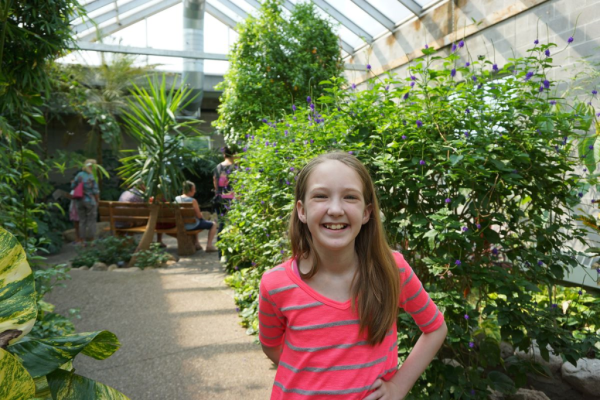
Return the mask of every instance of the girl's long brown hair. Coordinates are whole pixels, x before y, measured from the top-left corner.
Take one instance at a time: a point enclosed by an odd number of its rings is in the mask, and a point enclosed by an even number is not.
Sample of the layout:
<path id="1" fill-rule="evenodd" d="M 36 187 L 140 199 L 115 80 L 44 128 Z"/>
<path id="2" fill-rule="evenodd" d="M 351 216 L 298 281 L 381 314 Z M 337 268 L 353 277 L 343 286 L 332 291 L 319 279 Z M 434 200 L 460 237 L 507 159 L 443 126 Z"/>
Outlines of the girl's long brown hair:
<path id="1" fill-rule="evenodd" d="M 357 309 L 360 322 L 360 332 L 367 330 L 368 342 L 372 345 L 381 343 L 396 319 L 400 289 L 398 268 L 386 239 L 380 217 L 380 212 L 372 180 L 365 166 L 354 156 L 341 152 L 334 152 L 320 155 L 309 162 L 299 173 L 295 191 L 295 206 L 291 216 L 289 230 L 293 258 L 307 257 L 312 252 L 313 264 L 307 275 L 300 272 L 303 279 L 309 279 L 317 273 L 320 262 L 317 252 L 313 251 L 314 247 L 311 234 L 306 224 L 299 219 L 296 205 L 298 201 L 305 201 L 307 181 L 312 171 L 320 164 L 328 160 L 336 160 L 348 166 L 357 172 L 363 184 L 363 194 L 365 205 L 371 204 L 372 209 L 369 221 L 363 225 L 355 241 L 355 249 L 359 262 L 357 274 L 353 278 L 351 290 L 353 307 Z"/>

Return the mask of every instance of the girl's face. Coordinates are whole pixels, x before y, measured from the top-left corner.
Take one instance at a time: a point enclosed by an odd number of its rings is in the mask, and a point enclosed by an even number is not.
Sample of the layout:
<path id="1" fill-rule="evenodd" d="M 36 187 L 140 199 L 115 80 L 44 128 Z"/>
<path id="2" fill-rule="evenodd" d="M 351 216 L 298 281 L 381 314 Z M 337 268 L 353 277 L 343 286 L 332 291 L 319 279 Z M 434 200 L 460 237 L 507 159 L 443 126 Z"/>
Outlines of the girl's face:
<path id="1" fill-rule="evenodd" d="M 315 167 L 307 179 L 305 200 L 299 200 L 296 205 L 299 219 L 306 224 L 311 233 L 316 250 L 321 254 L 328 251 L 338 253 L 344 251 L 354 251 L 354 242 L 363 225 L 369 221 L 372 206 L 365 204 L 363 193 L 363 184 L 357 172 L 350 167 L 337 160 L 327 160 Z"/>

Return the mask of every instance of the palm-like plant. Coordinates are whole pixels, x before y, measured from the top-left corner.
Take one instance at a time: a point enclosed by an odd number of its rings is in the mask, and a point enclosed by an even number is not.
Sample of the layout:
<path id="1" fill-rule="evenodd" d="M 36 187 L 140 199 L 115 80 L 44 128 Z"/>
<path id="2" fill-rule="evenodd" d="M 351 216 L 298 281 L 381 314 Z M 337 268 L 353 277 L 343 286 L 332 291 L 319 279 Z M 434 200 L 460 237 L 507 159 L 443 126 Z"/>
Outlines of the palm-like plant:
<path id="1" fill-rule="evenodd" d="M 122 165 L 119 169 L 119 175 L 124 178 L 126 184 L 131 185 L 136 181 L 145 183 L 146 189 L 145 195 L 156 199 L 151 206 L 151 212 L 146 230 L 136 251 L 147 250 L 152 242 L 159 210 L 158 200 L 172 200 L 181 190 L 185 179 L 184 170 L 191 164 L 194 153 L 184 145 L 184 141 L 191 136 L 197 136 L 201 134 L 194 126 L 202 121 L 195 119 L 180 120 L 176 116 L 195 98 L 191 96 L 191 89 L 183 85 L 177 85 L 177 79 L 168 90 L 165 74 L 160 77 L 148 78 L 148 88 L 140 87 L 134 84 L 132 91 L 132 99 L 128 100 L 129 106 L 123 116 L 128 132 L 139 144 L 137 151 L 129 150 L 133 155 L 121 159 Z"/>

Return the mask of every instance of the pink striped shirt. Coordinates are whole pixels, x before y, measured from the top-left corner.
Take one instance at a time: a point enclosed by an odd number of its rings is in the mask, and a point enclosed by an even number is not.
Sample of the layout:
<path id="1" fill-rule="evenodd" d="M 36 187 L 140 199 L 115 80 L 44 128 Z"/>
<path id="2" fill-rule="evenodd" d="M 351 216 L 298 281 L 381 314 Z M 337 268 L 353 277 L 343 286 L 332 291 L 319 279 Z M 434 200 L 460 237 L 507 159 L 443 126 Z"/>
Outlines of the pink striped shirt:
<path id="1" fill-rule="evenodd" d="M 264 273 L 260 286 L 259 311 L 259 339 L 264 346 L 272 347 L 284 344 L 271 396 L 271 400 L 320 399 L 362 399 L 369 394 L 369 387 L 380 377 L 387 381 L 397 372 L 397 330 L 395 322 L 382 343 L 374 346 L 368 345 L 366 332 L 360 334 L 358 317 L 349 300 L 343 303 L 332 300 L 319 294 L 308 285 L 294 272 L 292 259 Z M 400 272 L 401 290 L 399 306 L 411 315 L 423 333 L 434 332 L 443 324 L 444 318 L 402 255 L 395 252 L 394 256 Z"/>

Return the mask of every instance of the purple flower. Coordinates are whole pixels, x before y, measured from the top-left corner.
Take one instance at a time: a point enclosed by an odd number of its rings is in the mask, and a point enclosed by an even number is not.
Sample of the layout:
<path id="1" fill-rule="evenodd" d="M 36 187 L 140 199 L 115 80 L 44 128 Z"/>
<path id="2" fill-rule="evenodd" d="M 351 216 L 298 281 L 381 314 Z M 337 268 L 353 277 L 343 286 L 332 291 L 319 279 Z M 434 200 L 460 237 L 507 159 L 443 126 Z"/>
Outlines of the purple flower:
<path id="1" fill-rule="evenodd" d="M 554 309 L 558 307 L 557 304 L 554 303 L 550 306 Z"/>
<path id="2" fill-rule="evenodd" d="M 450 72 L 451 77 L 455 77 L 456 73 L 456 69 L 454 68 L 451 70 L 451 74 Z"/>
<path id="3" fill-rule="evenodd" d="M 477 229 L 481 229 L 481 224 L 477 223 L 476 225 Z"/>
<path id="4" fill-rule="evenodd" d="M 541 87 L 540 85 L 539 90 L 540 93 L 544 91 L 544 87 L 542 85 Z"/>
<path id="5" fill-rule="evenodd" d="M 599 273 L 600 275 L 600 268 L 597 268 L 597 273 Z"/>
<path id="6" fill-rule="evenodd" d="M 409 98 L 409 93 L 408 92 L 404 94 L 403 99 L 405 100 Z"/>
<path id="7" fill-rule="evenodd" d="M 288 136 L 288 130 L 285 130 L 284 133 L 285 136 Z"/>
<path id="8" fill-rule="evenodd" d="M 526 81 L 528 81 L 534 74 L 534 72 L 530 71 L 528 72 L 527 73 L 524 79 Z"/>
<path id="9" fill-rule="evenodd" d="M 286 185 L 290 185 L 290 184 L 289 180 L 286 180 Z"/>
<path id="10" fill-rule="evenodd" d="M 471 389 L 470 392 L 470 394 L 474 396 L 476 393 L 477 392 L 473 389 Z"/>
<path id="11" fill-rule="evenodd" d="M 574 40 L 574 38 L 573 37 L 569 37 L 568 39 L 568 43 L 572 43 Z"/>
<path id="12" fill-rule="evenodd" d="M 263 201 L 261 201 L 261 205 L 264 205 L 265 202 Z"/>
<path id="13" fill-rule="evenodd" d="M 246 167 L 245 171 L 246 169 L 246 172 L 250 171 L 250 168 L 248 167 Z"/>
<path id="14" fill-rule="evenodd" d="M 591 150 L 593 150 L 594 146 L 593 145 L 589 145 L 588 148 Z"/>
<path id="15" fill-rule="evenodd" d="M 584 167 L 583 172 L 587 172 L 587 168 L 585 168 Z M 592 200 L 592 204 L 594 201 L 595 200 Z"/>
<path id="16" fill-rule="evenodd" d="M 309 95 L 306 100 L 308 102 L 306 103 L 311 103 L 311 98 Z"/>
<path id="17" fill-rule="evenodd" d="M 551 88 L 550 87 L 550 82 L 548 80 L 544 80 L 543 83 L 544 87 L 547 89 Z"/>
<path id="18" fill-rule="evenodd" d="M 474 342 L 469 342 L 469 346 L 470 348 L 474 348 Z"/>
<path id="19" fill-rule="evenodd" d="M 385 88 L 385 91 L 388 91 L 389 90 L 389 86 L 388 84 Z"/>
<path id="20" fill-rule="evenodd" d="M 356 89 L 356 85 L 354 82 L 352 85 L 352 89 Z"/>
<path id="21" fill-rule="evenodd" d="M 270 146 L 269 145 L 269 141 L 266 141 L 265 144 L 266 147 Z"/>
<path id="22" fill-rule="evenodd" d="M 546 56 L 546 57 L 550 57 L 551 54 L 549 49 L 546 49 L 544 53 Z"/>
<path id="23" fill-rule="evenodd" d="M 499 252 L 497 248 L 493 248 L 491 252 L 493 253 L 491 254 L 498 255 Z"/>
<path id="24" fill-rule="evenodd" d="M 428 44 L 425 44 L 425 49 L 428 49 L 429 48 Z"/>
<path id="25" fill-rule="evenodd" d="M 458 47 L 459 45 L 459 49 L 460 48 L 464 47 L 464 43 L 465 44 L 463 40 L 462 39 L 459 43 Z"/>
<path id="26" fill-rule="evenodd" d="M 451 204 L 451 199 L 450 198 L 446 198 L 445 201 L 445 203 L 449 204 L 450 202 Z"/>
<path id="27" fill-rule="evenodd" d="M 539 44 L 539 40 L 537 38 L 534 42 L 535 45 Z"/>
<path id="28" fill-rule="evenodd" d="M 415 77 L 417 76 L 411 75 L 410 78 L 412 81 L 416 81 L 417 78 Z"/>
<path id="29" fill-rule="evenodd" d="M 465 314 L 464 317 L 465 320 L 469 320 L 469 315 L 467 314 Z"/>
<path id="30" fill-rule="evenodd" d="M 455 262 L 456 263 L 454 264 L 458 266 L 462 264 L 460 260 L 456 260 Z"/>
<path id="31" fill-rule="evenodd" d="M 465 111 L 466 114 L 470 114 L 470 109 L 468 108 L 466 108 Z"/>
<path id="32" fill-rule="evenodd" d="M 236 308 L 236 312 L 239 312 L 240 310 L 237 306 Z"/>
<path id="33" fill-rule="evenodd" d="M 598 91 L 597 93 L 597 90 L 592 90 L 592 95 L 597 95 Z"/>
<path id="34" fill-rule="evenodd" d="M 268 120 L 264 118 L 262 120 L 263 123 L 268 123 Z"/>
<path id="35" fill-rule="evenodd" d="M 477 77 L 476 76 L 472 76 L 472 79 L 475 83 L 477 81 Z"/>
<path id="36" fill-rule="evenodd" d="M 295 112 L 297 108 L 296 107 L 295 105 L 292 105 L 292 110 Z"/>
<path id="37" fill-rule="evenodd" d="M 582 193 L 584 192 L 579 192 L 578 195 L 578 197 L 582 198 L 584 194 Z"/>
<path id="38" fill-rule="evenodd" d="M 282 255 L 286 253 L 284 252 L 286 251 L 282 250 L 280 252 Z"/>
<path id="39" fill-rule="evenodd" d="M 371 70 L 371 65 L 369 64 L 367 64 L 366 68 L 368 69 L 366 70 Z"/>
<path id="40" fill-rule="evenodd" d="M 414 81 L 410 83 L 410 86 L 413 87 L 415 86 L 415 82 Z"/>
<path id="41" fill-rule="evenodd" d="M 470 62 L 466 62 L 465 65 L 465 67 L 469 67 L 470 66 Z"/>
<path id="42" fill-rule="evenodd" d="M 462 229 L 463 232 L 467 232 L 468 231 L 468 227 L 464 226 Z"/>
<path id="43" fill-rule="evenodd" d="M 536 263 L 540 266 L 542 266 L 543 265 L 543 261 L 540 260 Z"/>
<path id="44" fill-rule="evenodd" d="M 451 51 L 454 52 L 457 50 L 457 46 L 454 42 L 451 48 Z"/>
<path id="45" fill-rule="evenodd" d="M 314 103 L 310 103 L 309 106 L 311 109 L 312 110 L 314 111 L 315 106 Z"/>
<path id="46" fill-rule="evenodd" d="M 498 67 L 497 64 L 493 64 L 492 68 L 494 71 L 498 71 Z"/>
<path id="47" fill-rule="evenodd" d="M 584 294 L 583 293 L 582 290 L 579 290 L 578 293 L 580 295 Z"/>
<path id="48" fill-rule="evenodd" d="M 550 103 L 550 105 L 556 105 L 556 101 L 554 100 L 552 100 L 548 103 Z"/>
<path id="49" fill-rule="evenodd" d="M 404 140 L 406 140 L 407 136 L 406 138 L 406 135 L 402 135 L 401 139 L 402 138 Z"/>
<path id="50" fill-rule="evenodd" d="M 310 143 L 313 144 L 314 143 L 314 139 L 310 139 Z"/>
<path id="51" fill-rule="evenodd" d="M 421 120 L 418 120 L 417 119 L 416 124 L 419 128 L 422 127 L 423 124 Z"/>

